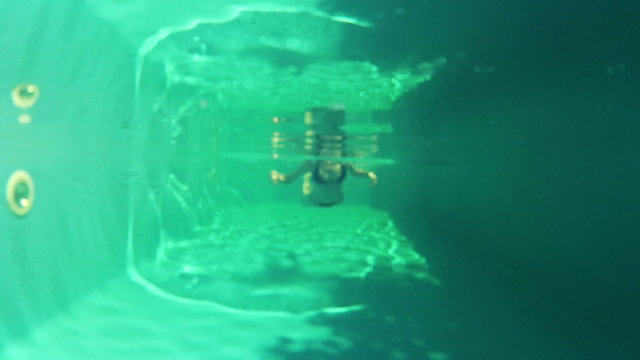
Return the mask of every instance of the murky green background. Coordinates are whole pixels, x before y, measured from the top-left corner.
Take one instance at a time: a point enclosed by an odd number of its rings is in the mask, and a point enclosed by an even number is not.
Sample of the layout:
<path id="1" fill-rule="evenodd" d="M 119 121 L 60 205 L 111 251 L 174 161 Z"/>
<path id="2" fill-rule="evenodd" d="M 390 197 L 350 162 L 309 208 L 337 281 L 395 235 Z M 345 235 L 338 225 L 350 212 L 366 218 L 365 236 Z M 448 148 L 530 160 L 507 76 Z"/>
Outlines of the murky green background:
<path id="1" fill-rule="evenodd" d="M 640 250 L 637 220 L 640 201 L 637 136 L 639 132 L 640 52 L 635 44 L 640 8 L 631 2 L 483 1 L 256 1 L 249 5 L 262 10 L 314 10 L 357 19 L 374 27 L 344 32 L 339 51 L 343 58 L 375 64 L 384 72 L 446 57 L 431 80 L 407 92 L 389 110 L 373 112 L 372 122 L 393 125 L 394 133 L 380 138 L 381 158 L 394 160 L 377 167 L 380 183 L 370 190 L 349 182 L 350 206 L 367 204 L 388 213 L 400 233 L 426 258 L 440 285 L 391 275 L 352 283 L 352 298 L 365 305 L 362 311 L 314 316 L 244 313 L 139 286 L 153 279 L 131 269 L 136 260 L 153 258 L 157 250 L 157 210 L 147 196 L 144 178 L 166 149 L 155 152 L 139 114 L 154 105 L 136 93 L 136 61 L 142 42 L 161 28 L 183 25 L 194 18 L 227 18 L 241 1 L 43 1 L 0 2 L 0 94 L 0 172 L 2 184 L 17 168 L 29 171 L 37 185 L 33 211 L 22 219 L 0 210 L 0 359 L 119 359 L 123 358 L 260 359 L 632 359 L 638 356 Z M 299 185 L 273 189 L 266 175 L 272 165 L 287 167 L 291 163 L 261 162 L 264 149 L 250 146 L 271 136 L 272 128 L 247 122 L 225 127 L 247 135 L 242 141 L 221 143 L 241 156 L 228 156 L 220 168 L 234 170 L 222 183 L 239 189 L 250 204 L 297 202 Z M 38 84 L 43 95 L 33 109 L 20 110 L 11 103 L 10 90 L 22 81 Z M 180 279 L 193 286 L 212 280 L 185 271 Z M 165 86 L 160 79 L 145 83 L 150 93 Z M 228 207 L 236 198 L 227 195 L 215 203 Z M 19 124 L 18 117 L 27 112 L 33 123 Z M 255 172 L 266 173 L 261 182 L 253 182 Z M 140 257 L 131 258 L 132 243 Z"/>

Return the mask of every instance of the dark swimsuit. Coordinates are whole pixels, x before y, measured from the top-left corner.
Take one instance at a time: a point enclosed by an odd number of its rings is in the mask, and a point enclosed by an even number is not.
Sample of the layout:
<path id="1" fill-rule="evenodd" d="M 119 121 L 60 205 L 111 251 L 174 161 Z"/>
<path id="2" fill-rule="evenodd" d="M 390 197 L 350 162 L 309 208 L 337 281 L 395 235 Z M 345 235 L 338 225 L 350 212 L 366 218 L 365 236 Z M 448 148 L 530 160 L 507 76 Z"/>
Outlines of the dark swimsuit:
<path id="1" fill-rule="evenodd" d="M 346 169 L 344 165 L 340 165 L 340 169 L 341 169 L 340 175 L 337 179 L 328 181 L 322 178 L 322 177 L 319 172 L 319 162 L 317 162 L 315 166 L 312 174 L 312 178 L 315 183 L 322 184 L 338 184 L 342 182 L 346 177 L 347 174 Z"/>

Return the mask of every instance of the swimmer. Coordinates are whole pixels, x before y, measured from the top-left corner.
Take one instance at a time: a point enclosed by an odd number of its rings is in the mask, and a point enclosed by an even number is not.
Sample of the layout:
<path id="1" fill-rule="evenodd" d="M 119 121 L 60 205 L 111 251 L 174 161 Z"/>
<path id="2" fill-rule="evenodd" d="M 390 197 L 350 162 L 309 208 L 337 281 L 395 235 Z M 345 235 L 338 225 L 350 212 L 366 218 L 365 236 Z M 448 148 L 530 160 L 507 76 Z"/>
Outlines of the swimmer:
<path id="1" fill-rule="evenodd" d="M 378 178 L 374 172 L 360 169 L 353 165 L 340 161 L 323 159 L 319 160 L 306 161 L 296 170 L 289 174 L 284 174 L 272 169 L 270 173 L 271 180 L 274 184 L 289 183 L 303 175 L 303 181 L 302 194 L 317 206 L 328 207 L 336 205 L 343 201 L 342 184 L 348 174 L 358 178 L 366 178 L 370 180 L 372 186 L 377 184 Z M 344 111 L 340 109 L 316 108 L 305 112 L 305 125 L 314 126 L 316 132 L 312 132 L 315 143 L 314 155 L 320 157 L 338 159 L 345 156 L 344 146 L 345 135 L 338 127 L 344 123 Z M 317 133 L 318 129 L 323 130 Z"/>
<path id="2" fill-rule="evenodd" d="M 328 207 L 339 204 L 343 201 L 342 183 L 346 177 L 348 173 L 355 177 L 370 179 L 372 185 L 377 184 L 378 179 L 376 174 L 372 171 L 367 171 L 357 168 L 351 164 L 344 163 L 327 160 L 321 160 L 319 161 L 307 161 L 295 171 L 289 174 L 284 174 L 274 170 L 271 171 L 271 179 L 274 184 L 283 183 L 289 183 L 303 175 L 303 182 L 302 191 L 303 195 L 316 205 L 324 207 Z"/>

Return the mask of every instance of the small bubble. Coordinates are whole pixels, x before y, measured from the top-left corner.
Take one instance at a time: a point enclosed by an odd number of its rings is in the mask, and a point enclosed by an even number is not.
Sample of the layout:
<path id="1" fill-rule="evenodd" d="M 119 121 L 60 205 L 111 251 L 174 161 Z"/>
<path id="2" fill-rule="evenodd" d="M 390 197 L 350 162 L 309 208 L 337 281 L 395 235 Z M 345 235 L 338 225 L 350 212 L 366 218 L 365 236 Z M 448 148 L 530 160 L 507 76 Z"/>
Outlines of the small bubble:
<path id="1" fill-rule="evenodd" d="M 38 100 L 40 94 L 40 90 L 36 85 L 32 84 L 23 83 L 16 86 L 13 90 L 11 94 L 14 105 L 20 108 L 25 109 L 32 108 Z"/>
<path id="2" fill-rule="evenodd" d="M 32 122 L 32 118 L 31 115 L 27 114 L 21 114 L 18 118 L 18 122 L 21 124 L 29 124 Z"/>
<path id="3" fill-rule="evenodd" d="M 26 172 L 22 170 L 18 170 L 12 174 L 7 183 L 6 192 L 6 199 L 9 207 L 12 212 L 17 215 L 20 216 L 26 215 L 31 209 L 33 205 L 34 195 L 34 184 L 30 175 Z"/>

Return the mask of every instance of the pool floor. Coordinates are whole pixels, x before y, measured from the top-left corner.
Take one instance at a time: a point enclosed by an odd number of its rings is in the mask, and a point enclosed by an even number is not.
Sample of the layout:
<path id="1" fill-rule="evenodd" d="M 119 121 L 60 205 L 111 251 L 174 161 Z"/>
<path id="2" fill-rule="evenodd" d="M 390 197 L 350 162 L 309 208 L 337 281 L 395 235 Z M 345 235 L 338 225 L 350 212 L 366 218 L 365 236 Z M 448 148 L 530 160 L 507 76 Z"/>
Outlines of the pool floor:
<path id="1" fill-rule="evenodd" d="M 212 305 L 173 301 L 153 294 L 124 275 L 113 281 L 74 306 L 68 311 L 33 331 L 28 339 L 8 345 L 4 354 L 0 354 L 0 358 L 9 360 L 30 359 L 162 359 L 265 359 L 276 358 L 270 351 L 284 346 L 294 351 L 296 347 L 307 349 L 316 347 L 331 351 L 326 343 L 339 344 L 345 341 L 334 335 L 330 328 L 311 323 L 309 317 L 304 315 L 273 315 L 248 312 L 234 312 Z"/>

